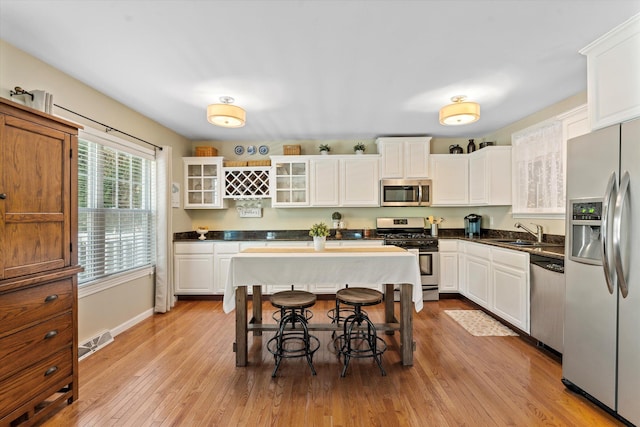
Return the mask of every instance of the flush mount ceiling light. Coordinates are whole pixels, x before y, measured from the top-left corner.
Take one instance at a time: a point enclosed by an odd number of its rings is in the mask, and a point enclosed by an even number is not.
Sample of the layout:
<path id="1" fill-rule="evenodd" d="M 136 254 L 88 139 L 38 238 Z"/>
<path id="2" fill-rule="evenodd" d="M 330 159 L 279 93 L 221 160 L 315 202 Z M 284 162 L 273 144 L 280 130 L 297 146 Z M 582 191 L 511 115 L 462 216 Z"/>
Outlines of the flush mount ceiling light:
<path id="1" fill-rule="evenodd" d="M 207 120 L 211 123 L 218 126 L 230 128 L 235 128 L 244 127 L 246 120 L 246 111 L 240 107 L 233 105 L 234 99 L 228 96 L 220 97 L 220 104 L 212 104 L 207 107 Z"/>
<path id="2" fill-rule="evenodd" d="M 461 95 L 459 96 L 455 96 L 451 98 L 452 103 L 441 108 L 439 114 L 439 122 L 443 125 L 462 125 L 472 123 L 480 119 L 480 107 L 478 103 L 472 102 L 465 102 L 466 96 Z"/>

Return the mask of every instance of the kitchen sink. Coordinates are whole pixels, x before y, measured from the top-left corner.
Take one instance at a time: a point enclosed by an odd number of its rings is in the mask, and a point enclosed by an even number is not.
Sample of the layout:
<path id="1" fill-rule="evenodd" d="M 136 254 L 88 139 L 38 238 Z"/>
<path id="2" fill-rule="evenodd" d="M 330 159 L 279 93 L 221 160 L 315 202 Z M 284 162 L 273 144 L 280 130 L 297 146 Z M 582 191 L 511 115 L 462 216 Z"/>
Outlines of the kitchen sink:
<path id="1" fill-rule="evenodd" d="M 564 245 L 560 244 L 543 242 L 539 242 L 524 240 L 516 239 L 518 240 L 508 239 L 492 239 L 491 241 L 498 243 L 502 243 L 506 245 L 511 245 L 521 247 L 561 247 Z"/>

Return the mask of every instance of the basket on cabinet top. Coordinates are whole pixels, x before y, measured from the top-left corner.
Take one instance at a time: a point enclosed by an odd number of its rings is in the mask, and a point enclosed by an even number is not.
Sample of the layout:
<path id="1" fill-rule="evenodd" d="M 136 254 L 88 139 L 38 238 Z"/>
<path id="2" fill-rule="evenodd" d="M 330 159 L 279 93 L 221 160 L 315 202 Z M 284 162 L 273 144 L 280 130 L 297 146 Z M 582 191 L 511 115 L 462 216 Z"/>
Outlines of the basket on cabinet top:
<path id="1" fill-rule="evenodd" d="M 218 155 L 218 151 L 215 147 L 207 146 L 197 146 L 199 147 L 195 147 L 195 156 L 198 157 L 214 157 Z"/>
<path id="2" fill-rule="evenodd" d="M 301 145 L 283 145 L 283 151 L 284 155 L 300 155 L 301 153 Z"/>

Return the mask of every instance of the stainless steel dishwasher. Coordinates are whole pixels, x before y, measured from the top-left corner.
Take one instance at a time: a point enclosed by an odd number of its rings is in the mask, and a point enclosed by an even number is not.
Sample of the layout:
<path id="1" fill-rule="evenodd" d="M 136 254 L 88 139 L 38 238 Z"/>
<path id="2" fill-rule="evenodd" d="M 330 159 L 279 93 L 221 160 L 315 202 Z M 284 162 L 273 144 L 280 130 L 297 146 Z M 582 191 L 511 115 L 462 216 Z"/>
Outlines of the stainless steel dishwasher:
<path id="1" fill-rule="evenodd" d="M 563 353 L 563 338 L 565 291 L 564 260 L 534 254 L 530 254 L 530 327 L 531 335 L 541 343 L 560 353 Z"/>

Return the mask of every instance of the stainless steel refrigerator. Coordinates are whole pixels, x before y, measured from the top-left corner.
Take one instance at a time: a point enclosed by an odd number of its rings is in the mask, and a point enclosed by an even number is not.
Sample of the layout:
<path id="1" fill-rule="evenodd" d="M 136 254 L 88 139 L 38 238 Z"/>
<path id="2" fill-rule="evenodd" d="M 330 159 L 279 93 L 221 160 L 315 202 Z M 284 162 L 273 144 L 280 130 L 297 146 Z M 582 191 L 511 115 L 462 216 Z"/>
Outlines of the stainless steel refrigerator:
<path id="1" fill-rule="evenodd" d="M 563 369 L 563 381 L 568 388 L 584 394 L 633 424 L 640 425 L 640 118 L 635 120 L 608 127 L 568 141 L 567 152 L 567 199 L 565 276 L 566 280 Z"/>

